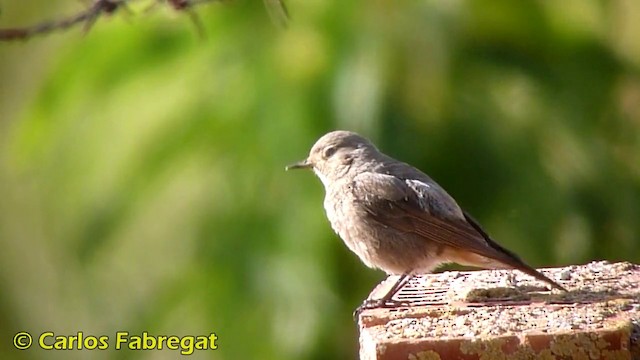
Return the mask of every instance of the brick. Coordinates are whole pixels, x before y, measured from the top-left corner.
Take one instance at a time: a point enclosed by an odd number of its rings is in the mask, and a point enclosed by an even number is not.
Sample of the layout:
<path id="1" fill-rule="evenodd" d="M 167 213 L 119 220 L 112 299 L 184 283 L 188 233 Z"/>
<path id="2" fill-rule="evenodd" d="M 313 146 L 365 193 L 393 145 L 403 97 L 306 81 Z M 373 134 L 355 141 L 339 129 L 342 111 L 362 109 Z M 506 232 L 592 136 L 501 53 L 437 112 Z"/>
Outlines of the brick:
<path id="1" fill-rule="evenodd" d="M 394 295 L 393 299 L 405 303 L 400 307 L 364 310 L 358 318 L 360 334 L 360 356 L 362 360 L 506 359 L 640 359 L 640 265 L 625 263 L 594 262 L 584 265 L 539 270 L 566 288 L 568 292 L 551 290 L 544 284 L 515 270 L 454 271 L 416 276 Z M 368 298 L 379 298 L 398 278 L 391 276 L 376 287 Z"/>

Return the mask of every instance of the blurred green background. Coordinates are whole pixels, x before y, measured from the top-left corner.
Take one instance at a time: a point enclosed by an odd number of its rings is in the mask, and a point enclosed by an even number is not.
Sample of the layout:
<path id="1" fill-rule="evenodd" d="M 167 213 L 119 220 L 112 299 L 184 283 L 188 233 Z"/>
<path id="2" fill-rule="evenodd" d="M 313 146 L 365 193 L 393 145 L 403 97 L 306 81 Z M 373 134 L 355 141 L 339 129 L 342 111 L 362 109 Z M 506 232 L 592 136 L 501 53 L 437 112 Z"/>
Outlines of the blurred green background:
<path id="1" fill-rule="evenodd" d="M 100 19 L 85 37 L 78 28 L 14 43 L 0 43 L 0 359 L 168 359 L 177 357 L 176 351 L 16 351 L 10 341 L 17 331 L 111 335 L 117 330 L 183 335 L 217 333 L 219 350 L 195 352 L 193 359 L 347 359 L 356 357 L 358 333 L 350 313 L 385 275 L 365 268 L 331 231 L 322 209 L 323 188 L 311 173 L 284 173 L 284 165 L 302 159 L 318 136 L 335 129 L 353 129 L 372 139 L 386 153 L 418 166 L 437 180 L 502 243 L 536 266 L 584 263 L 593 259 L 640 261 L 640 2 L 634 0 L 608 1 L 456 1 L 288 0 L 292 20 L 286 31 L 272 24 L 261 1 L 242 0 L 197 7 L 206 35 L 200 39 L 188 17 L 163 6 L 144 14 L 145 3 L 135 4 L 133 17 L 122 13 Z M 25 25 L 79 11 L 83 3 L 65 0 L 0 0 L 0 27 Z"/>

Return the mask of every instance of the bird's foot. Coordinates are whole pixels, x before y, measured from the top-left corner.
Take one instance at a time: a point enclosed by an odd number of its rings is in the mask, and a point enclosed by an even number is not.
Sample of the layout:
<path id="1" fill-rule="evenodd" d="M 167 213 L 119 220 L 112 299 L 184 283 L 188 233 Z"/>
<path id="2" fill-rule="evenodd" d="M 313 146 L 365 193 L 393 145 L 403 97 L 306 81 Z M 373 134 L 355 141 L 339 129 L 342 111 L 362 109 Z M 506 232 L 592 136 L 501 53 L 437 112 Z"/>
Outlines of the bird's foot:
<path id="1" fill-rule="evenodd" d="M 404 306 L 408 306 L 407 303 L 391 299 L 366 299 L 361 305 L 357 307 L 353 313 L 354 320 L 357 321 L 360 315 L 364 310 L 380 308 L 392 308 Z"/>

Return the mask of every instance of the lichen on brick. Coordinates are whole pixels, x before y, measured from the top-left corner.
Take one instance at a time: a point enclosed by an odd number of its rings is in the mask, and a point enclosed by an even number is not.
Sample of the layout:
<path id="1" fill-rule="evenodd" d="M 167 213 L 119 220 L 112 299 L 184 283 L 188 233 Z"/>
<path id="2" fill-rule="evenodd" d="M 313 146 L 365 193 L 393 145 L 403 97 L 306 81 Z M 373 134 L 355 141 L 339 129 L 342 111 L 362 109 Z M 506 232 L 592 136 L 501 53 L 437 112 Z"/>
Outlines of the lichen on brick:
<path id="1" fill-rule="evenodd" d="M 568 334 L 558 335 L 554 337 L 550 345 L 550 349 L 553 354 L 557 356 L 566 357 L 574 359 L 582 359 L 587 360 L 604 358 L 605 350 L 608 356 L 616 356 L 615 352 L 625 353 L 621 350 L 606 350 L 611 346 L 619 346 L 619 344 L 611 344 L 603 338 L 594 333 L 584 333 L 580 334 Z"/>
<path id="2" fill-rule="evenodd" d="M 409 354 L 408 359 L 409 360 L 441 360 L 440 356 L 437 352 L 430 350 L 427 351 L 422 351 L 415 354 Z"/>

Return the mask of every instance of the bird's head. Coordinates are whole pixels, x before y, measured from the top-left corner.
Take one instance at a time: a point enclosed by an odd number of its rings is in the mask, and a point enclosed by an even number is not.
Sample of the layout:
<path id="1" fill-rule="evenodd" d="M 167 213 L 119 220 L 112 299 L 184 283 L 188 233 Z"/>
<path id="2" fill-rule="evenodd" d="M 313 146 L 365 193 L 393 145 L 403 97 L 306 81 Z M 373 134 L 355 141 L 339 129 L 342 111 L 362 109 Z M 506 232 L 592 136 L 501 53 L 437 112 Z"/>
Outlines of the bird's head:
<path id="1" fill-rule="evenodd" d="M 379 153 L 376 147 L 367 139 L 353 132 L 347 131 L 334 131 L 324 135 L 315 143 L 311 149 L 308 157 L 304 160 L 286 167 L 287 170 L 293 169 L 308 168 L 312 169 L 321 180 L 326 187 L 330 183 L 349 176 L 350 175 L 355 176 L 357 172 L 365 170 L 370 166 L 375 163 L 376 155 Z"/>

